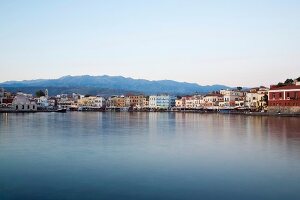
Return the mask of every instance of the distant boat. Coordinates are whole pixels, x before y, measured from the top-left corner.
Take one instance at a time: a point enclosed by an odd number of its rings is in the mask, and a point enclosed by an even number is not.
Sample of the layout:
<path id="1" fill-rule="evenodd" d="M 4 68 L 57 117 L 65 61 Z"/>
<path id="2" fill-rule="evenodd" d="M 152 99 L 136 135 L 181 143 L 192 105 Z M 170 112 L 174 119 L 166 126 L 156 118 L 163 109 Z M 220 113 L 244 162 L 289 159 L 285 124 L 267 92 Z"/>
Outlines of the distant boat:
<path id="1" fill-rule="evenodd" d="M 65 113 L 66 113 L 67 109 L 63 108 L 62 109 L 58 109 L 54 112 Z"/>

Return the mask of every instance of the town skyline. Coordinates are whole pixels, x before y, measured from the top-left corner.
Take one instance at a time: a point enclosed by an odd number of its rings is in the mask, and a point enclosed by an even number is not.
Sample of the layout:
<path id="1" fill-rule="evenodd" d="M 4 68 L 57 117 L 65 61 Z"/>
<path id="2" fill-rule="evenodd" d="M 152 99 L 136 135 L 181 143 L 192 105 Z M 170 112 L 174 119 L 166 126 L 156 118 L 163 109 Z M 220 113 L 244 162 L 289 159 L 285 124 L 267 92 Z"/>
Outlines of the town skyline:
<path id="1" fill-rule="evenodd" d="M 199 93 L 182 95 L 176 95 L 168 93 L 154 94 L 150 94 L 146 95 L 141 93 L 136 94 L 132 93 L 105 96 L 101 94 L 94 95 L 75 92 L 67 93 L 62 93 L 51 95 L 48 89 L 35 91 L 35 93 L 13 92 L 0 88 L 0 112 L 55 112 L 78 111 L 95 111 L 99 112 L 110 111 L 145 111 L 149 112 L 164 111 L 176 111 L 213 112 L 224 112 L 228 113 L 235 112 L 247 114 L 251 111 L 262 113 L 267 112 L 272 115 L 276 113 L 294 114 L 299 112 L 300 77 L 293 79 L 288 79 L 283 82 L 279 82 L 277 85 L 273 85 L 269 88 L 265 87 L 260 87 L 243 90 L 242 87 L 222 89 L 217 90 L 200 94 Z M 69 80 L 69 77 L 64 77 Z M 20 84 L 20 89 L 23 87 Z"/>

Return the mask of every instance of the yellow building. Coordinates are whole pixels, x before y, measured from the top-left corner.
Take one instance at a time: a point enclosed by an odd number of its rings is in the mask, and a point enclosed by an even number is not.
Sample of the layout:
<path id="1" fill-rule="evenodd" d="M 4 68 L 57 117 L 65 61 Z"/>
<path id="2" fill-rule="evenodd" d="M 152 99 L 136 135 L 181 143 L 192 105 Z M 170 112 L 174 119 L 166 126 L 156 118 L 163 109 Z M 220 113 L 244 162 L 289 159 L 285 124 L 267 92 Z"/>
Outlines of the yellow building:
<path id="1" fill-rule="evenodd" d="M 111 97 L 109 100 L 109 107 L 118 107 L 116 108 L 126 107 L 126 98 L 124 97 Z"/>

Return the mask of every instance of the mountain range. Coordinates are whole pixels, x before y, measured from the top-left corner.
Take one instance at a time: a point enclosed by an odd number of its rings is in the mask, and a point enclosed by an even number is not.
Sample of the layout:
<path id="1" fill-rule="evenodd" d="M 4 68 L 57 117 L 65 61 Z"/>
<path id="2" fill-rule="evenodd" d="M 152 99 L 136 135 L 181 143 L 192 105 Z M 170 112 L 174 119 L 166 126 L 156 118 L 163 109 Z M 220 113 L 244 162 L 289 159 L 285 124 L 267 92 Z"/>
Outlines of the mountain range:
<path id="1" fill-rule="evenodd" d="M 49 89 L 49 95 L 54 95 L 64 93 L 76 93 L 96 95 L 102 95 L 106 96 L 115 94 L 116 95 L 130 93 L 136 94 L 141 93 L 149 95 L 152 94 L 167 93 L 177 95 L 200 93 L 206 93 L 222 89 L 227 89 L 231 87 L 223 85 L 210 85 L 202 86 L 195 83 L 179 82 L 171 80 L 165 80 L 153 81 L 142 79 L 127 78 L 122 76 L 107 76 L 109 75 L 97 76 L 84 75 L 82 76 L 66 76 L 56 79 L 39 79 L 35 80 L 13 81 L 9 81 L 0 83 L 0 87 L 6 88 L 8 90 L 14 92 L 20 91 L 28 93 L 33 93 L 40 89 Z"/>

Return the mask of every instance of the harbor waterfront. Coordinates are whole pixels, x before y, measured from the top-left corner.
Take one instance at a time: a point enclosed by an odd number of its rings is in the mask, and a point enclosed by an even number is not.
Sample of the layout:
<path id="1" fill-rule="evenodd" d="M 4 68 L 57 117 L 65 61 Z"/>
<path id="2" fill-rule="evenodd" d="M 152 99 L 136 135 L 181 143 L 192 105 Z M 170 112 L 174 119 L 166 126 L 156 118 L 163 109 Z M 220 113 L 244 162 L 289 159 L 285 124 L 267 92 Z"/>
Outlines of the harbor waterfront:
<path id="1" fill-rule="evenodd" d="M 74 93 L 62 94 L 57 94 L 50 97 L 48 89 L 36 91 L 34 95 L 21 92 L 13 93 L 8 91 L 0 87 L 0 113 L 11 112 L 57 112 L 76 111 L 96 111 L 100 112 L 107 111 L 160 111 L 201 112 L 241 113 L 250 113 L 257 112 L 269 113 L 265 115 L 281 114 L 295 116 L 300 115 L 300 77 L 296 79 L 288 79 L 283 83 L 279 83 L 276 85 L 272 85 L 268 88 L 263 86 L 243 90 L 242 87 L 222 89 L 217 91 L 211 91 L 207 93 L 200 94 L 196 93 L 192 94 L 177 96 L 168 93 L 152 95 L 145 95 L 138 92 L 119 95 L 106 96 Z"/>
<path id="2" fill-rule="evenodd" d="M 255 116 L 166 112 L 69 112 L 65 113 L 0 113 L 0 200 L 25 199 L 37 200 L 68 199 L 208 199 L 280 200 L 284 199 L 295 200 L 300 199 L 300 167 L 300 118 L 290 117 L 286 118 Z"/>

